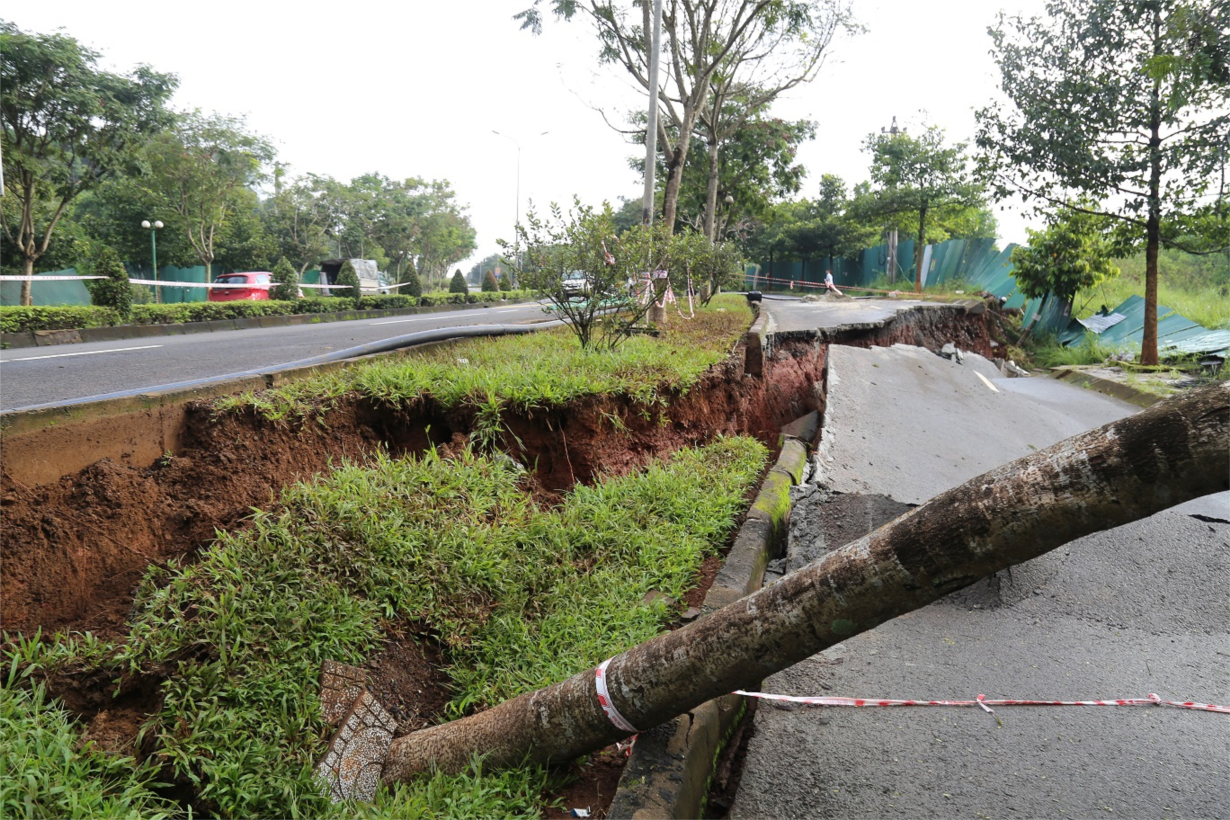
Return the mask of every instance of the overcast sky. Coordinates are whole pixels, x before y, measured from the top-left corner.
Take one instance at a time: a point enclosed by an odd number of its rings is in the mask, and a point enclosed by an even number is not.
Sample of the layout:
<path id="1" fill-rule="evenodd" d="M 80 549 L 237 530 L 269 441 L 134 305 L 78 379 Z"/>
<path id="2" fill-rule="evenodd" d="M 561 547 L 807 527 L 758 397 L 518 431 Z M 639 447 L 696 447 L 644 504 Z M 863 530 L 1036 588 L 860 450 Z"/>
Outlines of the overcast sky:
<path id="1" fill-rule="evenodd" d="M 250 128 L 271 138 L 293 174 L 311 172 L 347 181 L 362 173 L 449 180 L 478 232 L 478 251 L 462 268 L 497 250 L 496 239 L 510 237 L 517 212 L 524 214 L 528 201 L 569 203 L 575 194 L 589 204 L 640 197 L 641 183 L 627 162 L 638 150 L 604 122 L 602 111 L 617 125 L 626 121 L 625 112 L 644 107 L 644 99 L 615 67 L 597 65 L 594 34 L 583 19 L 565 24 L 550 19 L 540 38 L 520 30 L 512 16 L 531 0 L 213 0 L 209 3 L 136 0 L 8 0 L 0 16 L 26 31 L 49 32 L 59 28 L 103 54 L 104 67 L 123 72 L 142 62 L 180 78 L 173 106 L 247 116 Z M 952 140 L 972 138 L 975 111 L 996 94 L 998 76 L 986 30 L 1001 8 L 1009 13 L 1042 14 L 1044 0 L 854 0 L 854 8 L 867 33 L 837 41 L 816 82 L 794 90 L 773 109 L 778 117 L 816 120 L 819 134 L 799 152 L 809 176 L 800 195 L 814 197 L 822 173 L 836 173 L 852 184 L 868 177 L 868 158 L 860 148 L 865 136 L 898 118 L 899 124 L 915 128 L 923 121 L 944 127 Z M 1002 242 L 1023 241 L 1026 219 L 1018 211 L 997 207 Z"/>

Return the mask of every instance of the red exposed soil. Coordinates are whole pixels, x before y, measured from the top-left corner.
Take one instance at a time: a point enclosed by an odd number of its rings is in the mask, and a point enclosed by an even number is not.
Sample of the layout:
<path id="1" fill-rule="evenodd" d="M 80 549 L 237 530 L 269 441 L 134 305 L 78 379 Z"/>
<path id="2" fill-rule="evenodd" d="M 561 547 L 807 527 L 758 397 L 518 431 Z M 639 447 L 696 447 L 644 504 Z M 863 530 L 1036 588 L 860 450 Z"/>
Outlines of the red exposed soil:
<path id="1" fill-rule="evenodd" d="M 360 459 L 382 447 L 396 454 L 417 453 L 434 444 L 447 451 L 455 438 L 463 442 L 473 424 L 465 412 L 446 414 L 433 407 L 388 411 L 354 399 L 330 410 L 320 423 L 276 424 L 246 413 L 213 417 L 208 404 L 192 407 L 180 452 L 148 467 L 134 468 L 103 460 L 54 484 L 27 488 L 5 471 L 0 480 L 4 519 L 0 614 L 6 631 L 90 630 L 103 635 L 117 630 L 126 620 L 133 590 L 148 565 L 193 552 L 213 538 L 214 530 L 240 527 L 253 508 L 271 508 L 282 486 L 311 477 L 343 459 Z M 802 343 L 779 352 L 768 379 L 743 378 L 739 361 L 714 368 L 701 384 L 647 415 L 627 399 L 606 397 L 578 402 L 563 408 L 510 415 L 507 421 L 512 455 L 533 466 L 540 495 L 548 499 L 600 473 L 618 476 L 683 446 L 705 442 L 718 434 L 751 433 L 774 447 L 780 425 L 817 408 L 825 349 Z"/>
<path id="2" fill-rule="evenodd" d="M 368 689 L 398 722 L 396 737 L 437 724 L 444 713 L 444 709 L 450 698 L 447 674 L 443 672 L 443 653 L 432 636 L 414 633 L 413 628 L 401 628 L 394 626 L 386 629 L 387 638 L 385 647 L 368 661 Z"/>
<path id="3" fill-rule="evenodd" d="M 446 454 L 464 443 L 474 427 L 471 413 L 445 411 L 428 403 L 393 409 L 353 399 L 341 401 L 317 419 L 294 424 L 269 422 L 249 412 L 215 417 L 208 403 L 190 406 L 178 452 L 143 468 L 124 466 L 105 459 L 54 483 L 31 488 L 0 470 L 0 504 L 3 510 L 3 550 L 0 554 L 0 621 L 7 632 L 89 630 L 101 635 L 117 635 L 126 623 L 135 586 L 149 565 L 196 553 L 217 531 L 242 527 L 254 508 L 272 508 L 282 486 L 311 478 L 344 459 L 360 460 L 383 448 L 396 455 L 420 453 L 433 445 Z M 742 350 L 683 395 L 669 396 L 665 406 L 647 410 L 620 396 L 586 399 L 564 407 L 507 415 L 505 443 L 511 455 L 534 469 L 535 493 L 543 501 L 553 501 L 575 484 L 601 475 L 621 475 L 682 447 L 703 443 L 720 434 L 751 434 L 775 450 L 782 425 L 823 406 L 822 380 L 828 346 L 815 340 L 780 341 L 763 378 L 744 376 Z M 405 624 L 390 626 L 388 644 L 368 662 L 370 689 L 399 722 L 399 735 L 439 722 L 448 696 L 440 652 L 431 636 Z M 67 671 L 48 681 L 50 690 L 89 725 L 84 738 L 106 749 L 140 754 L 131 744 L 141 723 L 159 708 L 158 675 L 121 681 L 95 680 Z M 985 355 L 991 351 L 984 323 L 948 315 L 942 324 L 930 317 L 842 339 L 858 346 L 921 342 L 936 349 L 947 340 Z M 605 817 L 625 759 L 614 747 L 592 756 L 586 767 L 574 767 L 579 779 L 550 797 L 566 808 L 585 808 Z M 698 587 L 678 604 L 680 611 L 699 606 L 722 562 L 712 556 L 698 572 Z"/>
<path id="4" fill-rule="evenodd" d="M 547 801 L 550 805 L 543 814 L 544 818 L 568 818 L 572 809 L 584 809 L 589 811 L 591 819 L 602 820 L 607 816 L 626 762 L 629 749 L 612 745 L 589 756 L 584 764 L 573 763 L 565 773 L 570 779 L 565 787 L 546 795 Z"/>

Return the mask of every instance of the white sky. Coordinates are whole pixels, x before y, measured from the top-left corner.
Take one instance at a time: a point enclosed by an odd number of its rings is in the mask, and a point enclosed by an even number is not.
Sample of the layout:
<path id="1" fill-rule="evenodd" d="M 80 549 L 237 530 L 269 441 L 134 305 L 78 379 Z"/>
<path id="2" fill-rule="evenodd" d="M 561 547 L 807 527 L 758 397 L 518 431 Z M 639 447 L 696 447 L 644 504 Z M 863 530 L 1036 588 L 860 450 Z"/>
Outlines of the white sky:
<path id="1" fill-rule="evenodd" d="M 640 150 L 606 125 L 597 107 L 622 126 L 623 112 L 644 106 L 644 99 L 614 66 L 597 66 L 595 39 L 584 19 L 567 24 L 549 20 L 541 38 L 520 30 L 512 17 L 531 0 L 213 0 L 209 3 L 159 0 L 9 0 L 0 15 L 26 31 L 49 32 L 59 28 L 103 54 L 103 66 L 123 72 L 142 62 L 180 77 L 173 106 L 247 116 L 250 128 L 272 138 L 292 174 L 312 172 L 347 181 L 362 173 L 449 180 L 478 232 L 478 251 L 462 268 L 497 250 L 496 238 L 510 238 L 517 209 L 524 215 L 528 201 L 570 203 L 574 194 L 590 205 L 623 197 L 640 199 L 641 183 L 626 161 Z M 926 121 L 944 127 L 950 139 L 970 140 L 975 129 L 973 112 L 996 94 L 998 74 L 985 30 L 1000 11 L 1043 14 L 1042 0 L 855 0 L 855 13 L 868 32 L 837 43 L 818 79 L 779 102 L 773 113 L 788 119 L 808 118 L 819 122 L 818 137 L 801 149 L 800 160 L 810 173 L 800 196 L 814 197 L 821 173 L 837 173 L 850 185 L 869 176 L 862 140 L 896 118 L 907 127 Z M 997 206 L 1002 242 L 1024 241 L 1025 216 Z M 520 143 L 520 200 L 517 195 L 518 149 Z"/>

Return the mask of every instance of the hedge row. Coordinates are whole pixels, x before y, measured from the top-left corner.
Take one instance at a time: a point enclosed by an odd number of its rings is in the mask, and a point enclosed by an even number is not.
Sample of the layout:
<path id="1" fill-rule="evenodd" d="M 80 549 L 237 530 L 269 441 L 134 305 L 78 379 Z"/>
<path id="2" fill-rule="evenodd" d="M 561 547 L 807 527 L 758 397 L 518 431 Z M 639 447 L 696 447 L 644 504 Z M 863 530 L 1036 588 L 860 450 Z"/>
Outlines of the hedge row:
<path id="1" fill-rule="evenodd" d="M 41 330 L 61 330 L 82 329 L 112 326 L 120 323 L 120 314 L 112 308 L 89 306 L 71 306 L 61 307 L 55 306 L 19 307 L 1 306 L 0 311 L 0 332 L 15 332 Z"/>
<path id="2" fill-rule="evenodd" d="M 164 325 L 252 317 L 342 312 L 356 309 L 356 300 L 340 297 L 318 297 L 283 301 L 198 302 L 169 304 L 133 304 L 128 322 L 123 321 L 115 309 L 93 306 L 72 306 L 0 307 L 0 330 L 5 333 L 96 328 L 125 324 L 144 325 Z M 530 296 L 529 292 L 459 294 L 439 293 L 425 294 L 419 299 L 406 295 L 364 296 L 357 300 L 357 310 L 395 309 L 422 306 L 487 303 Z"/>
<path id="3" fill-rule="evenodd" d="M 274 300 L 266 301 L 199 302 L 167 304 L 142 304 L 133 306 L 129 323 L 137 325 L 163 325 L 253 317 L 335 312 L 353 309 L 353 300 L 335 297 L 324 297 L 285 301 Z"/>

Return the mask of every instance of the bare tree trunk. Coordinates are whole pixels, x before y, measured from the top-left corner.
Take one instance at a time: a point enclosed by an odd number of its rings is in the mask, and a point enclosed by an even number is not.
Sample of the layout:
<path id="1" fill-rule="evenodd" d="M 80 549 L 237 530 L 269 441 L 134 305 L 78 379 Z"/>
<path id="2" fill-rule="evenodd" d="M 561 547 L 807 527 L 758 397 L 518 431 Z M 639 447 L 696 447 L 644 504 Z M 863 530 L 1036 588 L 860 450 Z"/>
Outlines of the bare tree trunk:
<path id="1" fill-rule="evenodd" d="M 26 307 L 32 306 L 32 281 L 28 279 L 21 281 L 20 290 L 20 305 Z M 32 276 L 35 259 L 26 255 L 23 259 L 22 275 L 28 277 Z"/>
<path id="2" fill-rule="evenodd" d="M 924 240 L 927 208 L 924 206 L 920 211 L 918 236 L 915 249 L 915 274 L 915 293 L 922 293 L 922 272 L 925 247 Z"/>
<path id="3" fill-rule="evenodd" d="M 999 570 L 1030 559 L 1087 534 L 1137 520 L 1187 500 L 1230 488 L 1230 384 L 1222 383 L 1169 400 L 1139 414 L 1067 440 L 971 480 L 776 583 L 683 628 L 651 640 L 611 659 L 604 676 L 613 706 L 629 725 L 647 730 L 712 698 L 750 686 L 840 641 L 924 605 Z M 482 713 L 394 740 L 382 776 L 389 783 L 435 768 L 455 772 L 465 768 L 472 755 L 481 754 L 494 767 L 573 759 L 633 733 L 614 724 L 598 701 L 594 669 L 560 683 L 513 699 Z"/>
<path id="4" fill-rule="evenodd" d="M 711 244 L 716 242 L 716 224 L 715 220 L 717 209 L 719 178 L 719 147 L 716 137 L 712 135 L 708 146 L 708 181 L 706 197 L 704 228 L 704 234 Z"/>
<path id="5" fill-rule="evenodd" d="M 1158 288 L 1158 258 L 1160 241 L 1161 116 L 1160 81 L 1154 78 L 1151 93 L 1149 154 L 1150 158 L 1150 173 L 1147 199 L 1148 209 L 1146 224 L 1146 276 L 1144 322 L 1140 360 L 1141 365 L 1152 366 L 1158 364 L 1157 308 Z M 1161 35 L 1161 24 L 1160 9 L 1154 8 L 1153 13 L 1152 28 L 1155 58 L 1160 55 Z"/>

